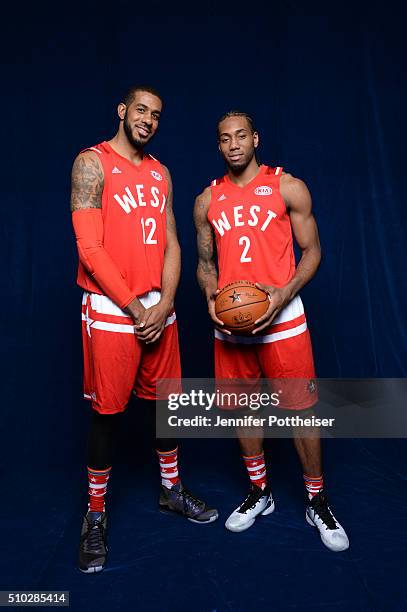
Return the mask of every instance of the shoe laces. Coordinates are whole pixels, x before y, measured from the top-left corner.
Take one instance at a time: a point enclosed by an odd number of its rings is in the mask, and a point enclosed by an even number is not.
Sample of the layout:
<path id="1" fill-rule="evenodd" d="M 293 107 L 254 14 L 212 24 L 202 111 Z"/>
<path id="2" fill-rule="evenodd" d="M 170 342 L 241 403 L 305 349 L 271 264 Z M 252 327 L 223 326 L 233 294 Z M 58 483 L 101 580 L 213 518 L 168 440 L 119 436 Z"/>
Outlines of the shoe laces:
<path id="1" fill-rule="evenodd" d="M 98 519 L 88 523 L 88 530 L 85 537 L 86 545 L 88 550 L 91 551 L 97 550 L 104 546 L 104 527 L 101 521 Z"/>
<path id="2" fill-rule="evenodd" d="M 184 487 L 181 493 L 184 501 L 184 506 L 185 508 L 190 510 L 197 511 L 202 510 L 203 504 L 203 502 L 193 495 L 190 491 L 185 488 Z"/>
<path id="3" fill-rule="evenodd" d="M 264 495 L 264 491 L 256 486 L 250 489 L 248 494 L 238 511 L 238 512 L 243 514 L 248 510 L 256 505 L 261 497 Z"/>
<path id="4" fill-rule="evenodd" d="M 311 507 L 315 512 L 321 519 L 325 524 L 327 529 L 334 530 L 339 528 L 332 513 L 329 507 L 328 502 L 326 496 L 322 496 L 318 493 L 313 499 L 311 503 Z"/>

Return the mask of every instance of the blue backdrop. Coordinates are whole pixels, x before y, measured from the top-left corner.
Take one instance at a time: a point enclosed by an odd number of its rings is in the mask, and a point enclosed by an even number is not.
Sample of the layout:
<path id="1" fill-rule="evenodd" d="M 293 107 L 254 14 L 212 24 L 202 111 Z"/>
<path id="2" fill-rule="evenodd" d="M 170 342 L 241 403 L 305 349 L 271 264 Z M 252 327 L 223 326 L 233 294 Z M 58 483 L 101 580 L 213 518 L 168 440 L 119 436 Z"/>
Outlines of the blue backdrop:
<path id="1" fill-rule="evenodd" d="M 149 5 L 149 14 L 139 15 L 137 6 L 122 2 L 94 7 L 27 7 L 4 22 L 2 43 L 4 47 L 1 242 L 4 268 L 1 299 L 3 308 L 1 353 L 3 377 L 1 462 L 8 499 L 1 511 L 8 534 L 18 529 L 20 560 L 14 542 L 7 533 L 3 588 L 70 587 L 84 594 L 94 579 L 73 574 L 77 530 L 84 500 L 82 467 L 88 412 L 81 396 L 80 291 L 75 285 L 76 255 L 69 213 L 70 168 L 78 150 L 113 136 L 117 125 L 115 108 L 121 93 L 132 82 L 150 83 L 162 92 L 165 103 L 159 133 L 148 149 L 172 170 L 175 194 L 174 206 L 183 256 L 183 269 L 177 304 L 185 376 L 209 376 L 212 371 L 211 328 L 195 278 L 196 258 L 192 211 L 194 197 L 224 169 L 216 146 L 216 119 L 231 107 L 246 110 L 255 117 L 261 140 L 259 161 L 283 167 L 309 184 L 322 243 L 323 261 L 316 277 L 303 292 L 319 377 L 405 377 L 407 369 L 405 316 L 407 305 L 404 175 L 406 82 L 404 26 L 396 4 L 327 7 L 283 0 L 217 15 L 214 6 L 203 15 L 166 15 L 158 5 Z M 310 535 L 313 562 L 341 573 L 343 589 L 325 592 L 326 610 L 399 610 L 406 596 L 402 586 L 395 587 L 397 559 L 401 552 L 397 521 L 405 518 L 405 489 L 402 496 L 404 442 L 333 442 L 327 456 L 345 511 L 356 494 L 361 509 L 353 529 L 363 540 L 358 558 L 328 556 Z M 219 523 L 215 549 L 208 543 L 209 531 L 199 538 L 204 563 L 213 565 L 200 591 L 198 574 L 177 576 L 188 597 L 200 596 L 195 610 L 252 610 L 254 601 L 283 606 L 283 594 L 268 598 L 256 584 L 255 570 L 236 592 L 231 583 L 244 568 L 235 566 L 220 579 L 230 555 L 244 555 L 239 546 L 260 547 L 263 536 L 253 531 L 229 549 Z M 225 485 L 216 478 L 219 459 L 211 458 L 207 473 L 199 472 L 200 487 L 211 491 L 226 514 L 239 497 L 239 489 L 230 479 L 240 463 L 234 444 L 217 442 L 201 448 L 215 450 L 222 458 Z M 288 564 L 293 536 L 301 538 L 304 581 L 299 582 L 309 610 L 313 600 L 307 581 L 319 580 L 306 569 L 309 552 L 303 532 L 278 539 L 292 520 L 282 518 L 276 546 Z M 148 508 L 143 516 L 150 529 L 151 497 L 147 479 L 133 474 L 156 474 L 149 457 L 144 468 L 134 464 L 122 481 L 123 488 L 146 487 Z M 375 566 L 375 549 L 368 536 L 377 528 L 378 512 L 390 512 L 389 543 L 383 531 L 384 570 Z M 148 559 L 170 558 L 172 542 L 164 523 L 151 514 L 151 528 L 161 542 Z M 123 575 L 132 583 L 132 563 L 115 567 L 117 582 L 104 582 L 105 597 L 127 597 Z M 165 609 L 166 600 L 138 593 L 140 609 Z M 117 520 L 129 502 L 135 514 L 140 513 L 139 498 L 121 496 Z M 196 554 L 195 533 L 188 528 L 189 546 L 180 562 Z M 294 460 L 281 442 L 282 472 Z M 377 515 L 368 529 L 360 517 L 371 511 Z M 148 561 L 137 566 L 140 581 L 146 581 Z M 185 455 L 193 461 L 193 449 L 185 443 Z M 123 465 L 135 451 L 122 452 Z M 363 480 L 362 495 L 353 479 Z M 282 494 L 291 503 L 289 486 Z M 392 593 L 386 590 L 391 574 Z M 177 604 L 186 605 L 178 592 Z M 289 606 L 298 605 L 293 594 Z"/>

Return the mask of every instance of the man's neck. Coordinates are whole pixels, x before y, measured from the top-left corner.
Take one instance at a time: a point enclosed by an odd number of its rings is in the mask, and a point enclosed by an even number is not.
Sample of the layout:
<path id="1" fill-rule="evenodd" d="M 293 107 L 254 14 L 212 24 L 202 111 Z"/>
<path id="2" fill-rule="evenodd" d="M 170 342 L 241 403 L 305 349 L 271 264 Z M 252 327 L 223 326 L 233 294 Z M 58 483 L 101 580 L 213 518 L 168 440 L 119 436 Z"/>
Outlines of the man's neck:
<path id="1" fill-rule="evenodd" d="M 132 146 L 129 141 L 125 133 L 120 130 L 116 134 L 108 143 L 118 154 L 126 158 L 130 161 L 136 165 L 140 164 L 143 158 L 143 149 L 138 149 Z"/>
<path id="2" fill-rule="evenodd" d="M 254 157 L 249 164 L 244 170 L 243 172 L 237 174 L 233 172 L 229 167 L 228 171 L 228 175 L 231 181 L 237 185 L 241 187 L 245 186 L 258 174 L 260 170 L 260 166 Z"/>

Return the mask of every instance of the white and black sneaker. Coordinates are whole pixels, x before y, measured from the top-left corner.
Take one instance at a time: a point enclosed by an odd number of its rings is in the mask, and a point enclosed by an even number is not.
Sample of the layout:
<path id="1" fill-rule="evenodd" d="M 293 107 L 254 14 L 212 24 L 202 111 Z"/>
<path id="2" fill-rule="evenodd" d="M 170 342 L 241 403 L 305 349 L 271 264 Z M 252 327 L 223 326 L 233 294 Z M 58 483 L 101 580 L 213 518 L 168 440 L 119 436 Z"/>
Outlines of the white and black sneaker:
<path id="1" fill-rule="evenodd" d="M 328 504 L 328 500 L 324 491 L 320 491 L 308 503 L 306 511 L 306 519 L 309 524 L 318 528 L 322 542 L 331 550 L 336 552 L 343 551 L 349 548 L 349 540 L 345 531 L 333 514 Z"/>
<path id="2" fill-rule="evenodd" d="M 262 515 L 264 516 L 272 513 L 275 509 L 275 505 L 270 488 L 268 486 L 263 490 L 255 485 L 252 484 L 247 496 L 241 505 L 233 511 L 225 523 L 225 527 L 229 530 L 235 532 L 241 532 L 251 527 L 254 523 L 257 516 Z"/>

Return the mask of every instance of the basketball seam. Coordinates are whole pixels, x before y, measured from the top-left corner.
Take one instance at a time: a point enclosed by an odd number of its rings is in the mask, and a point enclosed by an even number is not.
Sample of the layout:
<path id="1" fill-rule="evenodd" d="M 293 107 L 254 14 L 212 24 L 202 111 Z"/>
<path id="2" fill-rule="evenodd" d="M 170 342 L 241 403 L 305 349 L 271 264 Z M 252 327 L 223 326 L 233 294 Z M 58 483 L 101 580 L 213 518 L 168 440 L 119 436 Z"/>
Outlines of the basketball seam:
<path id="1" fill-rule="evenodd" d="M 254 305 L 263 303 L 268 300 L 267 296 L 264 300 L 260 300 L 255 302 L 252 302 L 248 304 L 244 304 L 240 306 L 232 306 L 223 310 L 217 311 L 217 315 L 233 310 L 241 308 L 249 307 Z"/>

